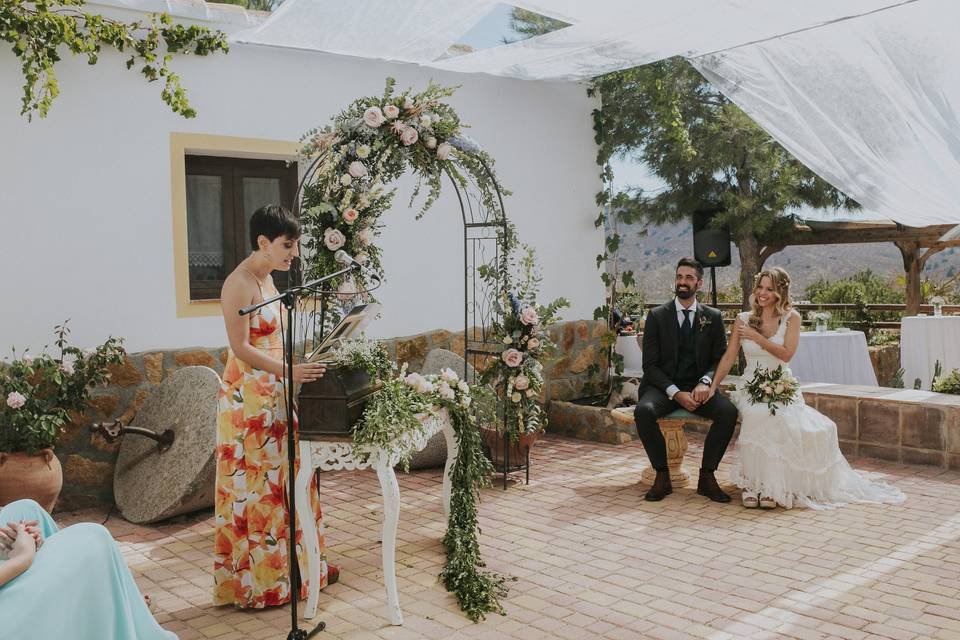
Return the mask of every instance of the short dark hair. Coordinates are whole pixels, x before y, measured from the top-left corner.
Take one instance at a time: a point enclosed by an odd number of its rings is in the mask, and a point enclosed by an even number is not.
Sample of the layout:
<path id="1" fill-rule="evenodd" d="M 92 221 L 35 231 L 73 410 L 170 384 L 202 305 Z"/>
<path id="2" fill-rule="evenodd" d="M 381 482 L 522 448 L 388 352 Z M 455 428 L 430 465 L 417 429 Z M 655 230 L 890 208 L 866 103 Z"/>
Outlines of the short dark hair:
<path id="1" fill-rule="evenodd" d="M 678 269 L 682 266 L 690 267 L 696 270 L 698 275 L 698 279 L 702 279 L 704 272 L 703 266 L 695 259 L 690 257 L 683 257 L 678 261 L 676 269 Z"/>
<path id="2" fill-rule="evenodd" d="M 299 220 L 287 209 L 280 205 L 270 204 L 257 209 L 251 216 L 249 224 L 249 237 L 252 250 L 258 250 L 257 238 L 261 235 L 265 236 L 271 242 L 278 237 L 283 236 L 295 240 L 301 236 L 301 226 Z"/>

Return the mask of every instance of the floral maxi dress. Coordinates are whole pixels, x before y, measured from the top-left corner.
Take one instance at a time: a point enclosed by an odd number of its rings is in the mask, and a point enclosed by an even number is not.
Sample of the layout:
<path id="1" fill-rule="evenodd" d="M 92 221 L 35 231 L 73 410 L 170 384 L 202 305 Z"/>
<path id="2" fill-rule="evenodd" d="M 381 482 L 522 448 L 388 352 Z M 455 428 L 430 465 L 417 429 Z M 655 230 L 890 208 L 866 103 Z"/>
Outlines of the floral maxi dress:
<path id="1" fill-rule="evenodd" d="M 290 597 L 288 564 L 287 437 L 283 379 L 254 368 L 236 357 L 230 350 L 218 399 L 217 459 L 215 514 L 214 605 L 232 604 L 241 608 L 259 608 L 286 603 Z M 280 303 L 276 301 L 251 315 L 249 338 L 252 346 L 282 360 L 282 338 L 279 325 Z M 316 522 L 322 557 L 326 553 L 321 509 L 315 475 L 309 486 L 310 511 Z M 298 563 L 301 577 L 300 599 L 305 598 L 308 590 L 306 552 L 302 543 L 302 531 L 298 524 L 296 535 Z M 327 585 L 327 566 L 325 560 L 321 562 L 321 589 Z"/>

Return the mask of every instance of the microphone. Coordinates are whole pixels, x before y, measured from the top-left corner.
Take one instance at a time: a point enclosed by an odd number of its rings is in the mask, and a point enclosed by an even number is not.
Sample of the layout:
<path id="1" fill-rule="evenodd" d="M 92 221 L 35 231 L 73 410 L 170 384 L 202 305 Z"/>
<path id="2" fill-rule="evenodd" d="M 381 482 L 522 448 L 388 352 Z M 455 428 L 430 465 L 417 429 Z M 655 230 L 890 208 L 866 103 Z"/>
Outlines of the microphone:
<path id="1" fill-rule="evenodd" d="M 348 253 L 342 249 L 335 252 L 334 257 L 335 261 L 340 264 L 345 266 L 354 268 L 358 271 L 362 272 L 379 281 L 379 275 L 368 269 Z"/>

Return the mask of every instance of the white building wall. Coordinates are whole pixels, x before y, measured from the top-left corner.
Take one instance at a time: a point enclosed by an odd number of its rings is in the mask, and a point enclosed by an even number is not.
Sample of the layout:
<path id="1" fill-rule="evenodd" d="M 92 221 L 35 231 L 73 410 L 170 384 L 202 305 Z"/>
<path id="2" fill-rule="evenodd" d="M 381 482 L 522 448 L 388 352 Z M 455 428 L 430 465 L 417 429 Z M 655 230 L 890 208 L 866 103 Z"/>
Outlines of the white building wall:
<path id="1" fill-rule="evenodd" d="M 536 247 L 544 269 L 543 302 L 563 295 L 573 303 L 564 318 L 589 318 L 604 296 L 594 258 L 602 249 L 602 234 L 592 226 L 597 210 L 593 197 L 600 188 L 590 113 L 593 106 L 582 85 L 520 81 L 480 76 L 447 74 L 408 65 L 273 48 L 233 45 L 228 55 L 174 60 L 198 117 L 189 121 L 172 114 L 159 98 L 160 83 L 148 85 L 116 55 L 104 54 L 96 68 L 69 57 L 57 70 L 62 92 L 47 119 L 29 122 L 19 115 L 21 78 L 17 61 L 9 52 L 0 53 L 0 274 L 0 355 L 11 345 L 37 350 L 52 339 L 52 326 L 69 317 L 75 343 L 90 347 L 111 335 L 124 336 L 129 350 L 226 345 L 221 317 L 177 318 L 175 303 L 170 161 L 170 132 L 183 132 L 295 141 L 309 128 L 322 124 L 357 96 L 381 94 L 386 75 L 396 76 L 399 88 L 421 88 L 431 79 L 442 84 L 462 86 L 451 101 L 470 128 L 467 132 L 495 157 L 498 177 L 513 194 L 506 201 L 506 211 L 518 228 L 520 240 Z M 455 195 L 449 188 L 421 222 L 406 208 L 413 181 L 402 180 L 381 240 L 388 281 L 377 294 L 385 306 L 384 317 L 367 332 L 379 336 L 407 335 L 436 328 L 463 329 L 462 226 Z"/>

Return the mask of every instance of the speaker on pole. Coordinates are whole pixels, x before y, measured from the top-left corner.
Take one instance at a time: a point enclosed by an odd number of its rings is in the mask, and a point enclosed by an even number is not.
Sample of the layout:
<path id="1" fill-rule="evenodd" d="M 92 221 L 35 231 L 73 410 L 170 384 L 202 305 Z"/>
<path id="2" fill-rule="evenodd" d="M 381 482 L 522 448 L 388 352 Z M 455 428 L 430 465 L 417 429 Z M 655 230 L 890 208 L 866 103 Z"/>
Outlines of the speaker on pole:
<path id="1" fill-rule="evenodd" d="M 721 209 L 701 209 L 693 212 L 693 225 L 694 257 L 705 267 L 729 266 L 731 262 L 731 237 L 729 228 L 710 226 L 710 223 L 716 215 L 720 213 Z"/>

